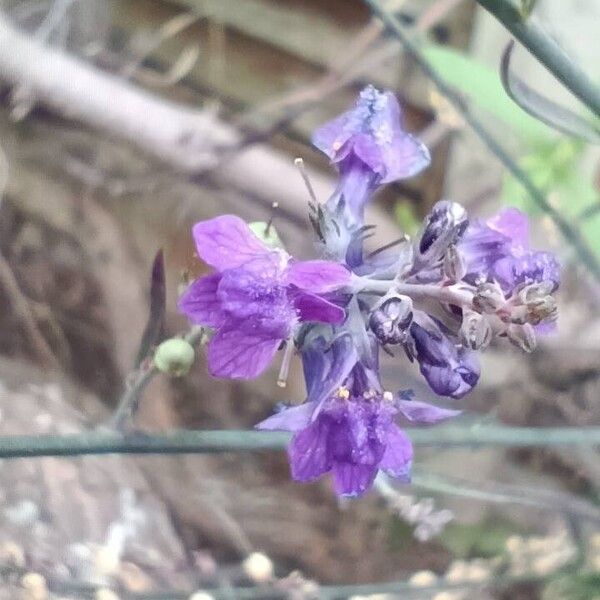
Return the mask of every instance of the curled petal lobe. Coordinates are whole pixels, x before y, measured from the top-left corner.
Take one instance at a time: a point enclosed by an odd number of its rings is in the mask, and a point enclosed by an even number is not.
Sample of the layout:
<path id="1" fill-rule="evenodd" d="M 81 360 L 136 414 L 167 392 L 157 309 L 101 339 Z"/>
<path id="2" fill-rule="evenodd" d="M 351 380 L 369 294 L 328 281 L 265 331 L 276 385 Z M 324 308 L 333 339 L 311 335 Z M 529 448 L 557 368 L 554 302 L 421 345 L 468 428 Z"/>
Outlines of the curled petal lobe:
<path id="1" fill-rule="evenodd" d="M 193 235 L 199 257 L 211 266 L 219 270 L 223 270 L 240 267 L 250 260 L 271 252 L 256 236 L 242 219 L 233 215 L 223 215 L 215 218 L 197 223 L 193 228 Z"/>
<path id="2" fill-rule="evenodd" d="M 399 411 L 406 419 L 412 423 L 425 424 L 434 424 L 460 415 L 463 411 L 443 408 L 432 405 L 421 401 L 412 400 L 398 399 L 397 404 Z"/>
<path id="3" fill-rule="evenodd" d="M 250 379 L 259 376 L 268 366 L 279 346 L 281 339 L 266 338 L 244 332 L 242 328 L 230 327 L 220 328 L 208 344 L 208 364 L 210 373 L 216 377 L 231 378 L 235 379 L 239 378 Z"/>
<path id="4" fill-rule="evenodd" d="M 222 325 L 226 317 L 221 308 L 221 304 L 217 295 L 217 291 L 221 278 L 220 273 L 215 273 L 200 278 L 194 281 L 183 294 L 178 303 L 179 310 L 183 313 L 194 323 L 214 327 L 218 327 Z"/>
<path id="5" fill-rule="evenodd" d="M 415 137 L 409 134 L 403 133 L 395 138 L 390 146 L 382 148 L 382 157 L 383 161 L 386 166 L 386 171 L 383 178 L 380 183 L 384 184 L 398 180 L 408 178 L 416 175 L 422 171 L 430 164 L 431 160 L 429 151 L 423 143 Z"/>
<path id="6" fill-rule="evenodd" d="M 338 324 L 343 322 L 345 317 L 345 313 L 344 309 L 331 302 L 330 302 L 319 296 L 306 292 L 300 292 L 295 295 L 294 302 L 295 308 L 301 321 L 316 321 L 326 323 Z"/>
<path id="7" fill-rule="evenodd" d="M 378 471 L 377 465 L 367 464 L 358 464 L 347 462 L 336 462 L 333 467 L 332 471 L 334 487 L 336 494 L 340 496 L 355 497 L 362 494 L 370 488 Z"/>
<path id="8" fill-rule="evenodd" d="M 311 418 L 316 406 L 315 402 L 306 402 L 300 405 L 287 408 L 266 419 L 255 426 L 256 429 L 272 431 L 284 431 L 297 432 L 305 428 L 309 425 Z"/>
<path id="9" fill-rule="evenodd" d="M 343 265 L 334 262 L 322 260 L 314 260 L 310 261 L 300 261 L 291 263 L 287 273 L 287 282 L 301 289 L 317 294 L 330 292 L 349 283 L 350 279 L 350 273 Z"/>
<path id="10" fill-rule="evenodd" d="M 385 451 L 378 468 L 383 470 L 388 474 L 403 481 L 409 481 L 412 464 L 413 454 L 413 449 L 411 441 L 405 433 L 395 424 L 389 424 L 386 434 L 387 442 Z"/>
<path id="11" fill-rule="evenodd" d="M 332 463 L 328 448 L 328 440 L 331 422 L 327 419 L 317 419 L 307 427 L 295 434 L 288 448 L 292 477 L 297 481 L 310 481 L 314 480 L 331 469 Z"/>

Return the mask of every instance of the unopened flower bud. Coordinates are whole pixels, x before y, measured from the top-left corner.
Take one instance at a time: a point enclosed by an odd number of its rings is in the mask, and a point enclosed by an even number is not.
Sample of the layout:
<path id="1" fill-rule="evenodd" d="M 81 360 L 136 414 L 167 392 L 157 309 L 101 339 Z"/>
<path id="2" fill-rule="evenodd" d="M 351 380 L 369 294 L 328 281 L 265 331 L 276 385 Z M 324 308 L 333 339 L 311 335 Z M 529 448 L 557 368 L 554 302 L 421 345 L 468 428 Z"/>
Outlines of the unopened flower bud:
<path id="1" fill-rule="evenodd" d="M 257 237 L 267 246 L 271 248 L 284 248 L 283 244 L 274 226 L 270 223 L 259 221 L 248 223 L 248 226 L 254 234 Z"/>
<path id="2" fill-rule="evenodd" d="M 462 344 L 472 350 L 481 350 L 486 348 L 490 343 L 493 336 L 493 332 L 490 323 L 486 317 L 474 311 L 465 311 L 460 332 Z"/>
<path id="3" fill-rule="evenodd" d="M 495 313 L 505 305 L 506 301 L 503 291 L 497 283 L 486 282 L 479 285 L 473 300 L 474 307 L 479 311 L 485 313 Z"/>
<path id="4" fill-rule="evenodd" d="M 154 357 L 154 364 L 159 371 L 178 377 L 186 375 L 194 362 L 195 356 L 194 348 L 186 340 L 178 338 L 172 338 L 161 343 L 156 350 Z"/>
<path id="5" fill-rule="evenodd" d="M 536 349 L 537 343 L 536 334 L 531 324 L 527 323 L 521 325 L 512 323 L 508 327 L 506 332 L 509 339 L 514 345 L 529 353 Z"/>
<path id="6" fill-rule="evenodd" d="M 409 336 L 409 330 L 413 317 L 413 305 L 410 297 L 396 294 L 392 294 L 383 298 L 371 313 L 369 321 L 369 326 L 379 341 L 385 345 L 394 345 L 404 343 Z"/>
<path id="7" fill-rule="evenodd" d="M 455 283 L 461 281 L 467 273 L 467 264 L 464 256 L 455 245 L 450 245 L 445 252 L 443 263 L 443 270 L 444 274 L 450 281 Z"/>
<path id="8" fill-rule="evenodd" d="M 250 579 L 256 583 L 268 583 L 273 577 L 274 572 L 273 568 L 273 564 L 270 558 L 264 554 L 259 552 L 253 552 L 245 559 L 242 566 L 245 573 Z"/>
<path id="9" fill-rule="evenodd" d="M 558 311 L 555 298 L 551 296 L 547 296 L 531 302 L 527 303 L 527 321 L 533 325 L 537 325 L 543 322 L 550 322 L 555 321 L 558 317 Z"/>
<path id="10" fill-rule="evenodd" d="M 436 203 L 426 218 L 419 238 L 418 251 L 422 257 L 434 260 L 443 256 L 447 248 L 461 237 L 468 225 L 468 220 L 466 211 L 460 204 L 448 201 L 441 201 Z"/>
<path id="11" fill-rule="evenodd" d="M 554 288 L 554 283 L 551 281 L 542 281 L 542 282 L 530 284 L 522 288 L 518 293 L 518 297 L 522 304 L 526 304 L 537 299 L 550 295 Z"/>

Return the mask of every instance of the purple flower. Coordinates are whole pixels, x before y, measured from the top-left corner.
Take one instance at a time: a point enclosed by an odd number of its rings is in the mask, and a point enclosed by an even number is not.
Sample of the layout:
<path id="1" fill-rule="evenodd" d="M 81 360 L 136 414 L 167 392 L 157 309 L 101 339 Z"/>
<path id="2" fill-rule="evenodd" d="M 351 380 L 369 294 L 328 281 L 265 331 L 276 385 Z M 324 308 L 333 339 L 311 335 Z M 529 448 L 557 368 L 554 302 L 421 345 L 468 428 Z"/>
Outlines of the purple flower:
<path id="1" fill-rule="evenodd" d="M 419 311 L 415 311 L 415 319 L 411 327 L 411 334 L 415 344 L 416 356 L 421 372 L 434 392 L 440 395 L 459 399 L 471 391 L 478 381 L 480 373 L 480 367 L 475 353 L 461 346 L 456 345 L 450 338 L 450 333 L 441 323 Z"/>
<path id="2" fill-rule="evenodd" d="M 313 144 L 328 156 L 338 167 L 340 174 L 340 183 L 333 198 L 343 199 L 356 224 L 362 222 L 364 207 L 376 186 L 416 175 L 430 164 L 430 156 L 428 150 L 420 141 L 402 129 L 400 106 L 391 92 L 381 93 L 372 86 L 368 86 L 361 92 L 354 108 L 319 128 L 313 136 Z"/>
<path id="3" fill-rule="evenodd" d="M 507 208 L 486 221 L 477 220 L 470 224 L 460 242 L 459 247 L 467 260 L 468 268 L 467 280 L 474 282 L 496 280 L 509 296 L 517 286 L 551 280 L 555 290 L 560 284 L 560 267 L 554 255 L 548 252 L 529 250 L 529 223 L 526 215 L 514 208 Z"/>
<path id="4" fill-rule="evenodd" d="M 218 377 L 241 378 L 252 378 L 262 374 L 283 340 L 289 339 L 298 323 L 305 321 L 319 321 L 329 323 L 340 323 L 346 314 L 343 309 L 319 296 L 346 284 L 351 274 L 341 265 L 327 261 L 295 261 L 284 250 L 268 248 L 254 235 L 245 222 L 236 216 L 225 215 L 195 224 L 193 232 L 198 254 L 206 263 L 215 268 L 215 272 L 194 281 L 179 300 L 179 308 L 192 322 L 215 328 L 216 332 L 208 345 L 208 363 L 211 374 Z"/>
<path id="5" fill-rule="evenodd" d="M 259 424 L 258 429 L 292 431 L 294 435 L 288 448 L 292 476 L 296 481 L 305 482 L 314 481 L 327 472 L 331 472 L 336 493 L 343 496 L 357 496 L 368 490 L 380 469 L 402 481 L 409 481 L 413 453 L 411 441 L 393 420 L 398 414 L 410 422 L 433 423 L 458 415 L 459 411 L 438 408 L 412 399 L 405 394 L 397 397 L 388 392 L 383 392 L 376 371 L 365 367 L 357 358 L 356 352 L 351 353 L 351 360 L 345 351 L 351 343 L 350 336 L 343 336 L 347 339 L 338 339 L 327 352 L 322 352 L 322 341 L 317 341 L 314 353 L 308 358 L 309 400 L 302 405 L 286 409 Z"/>

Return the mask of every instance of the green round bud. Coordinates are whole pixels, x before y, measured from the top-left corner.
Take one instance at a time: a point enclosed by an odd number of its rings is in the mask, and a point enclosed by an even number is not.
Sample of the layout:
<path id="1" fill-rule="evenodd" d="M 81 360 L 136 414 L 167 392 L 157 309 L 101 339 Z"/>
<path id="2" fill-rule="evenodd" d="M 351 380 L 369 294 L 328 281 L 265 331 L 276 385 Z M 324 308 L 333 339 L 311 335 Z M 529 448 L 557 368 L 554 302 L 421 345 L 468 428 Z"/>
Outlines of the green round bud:
<path id="1" fill-rule="evenodd" d="M 274 226 L 262 221 L 256 221 L 248 224 L 249 227 L 254 234 L 267 246 L 271 248 L 284 248 L 283 244 Z"/>
<path id="2" fill-rule="evenodd" d="M 154 364 L 159 371 L 178 377 L 182 376 L 187 374 L 193 363 L 195 358 L 195 351 L 191 344 L 185 340 L 180 338 L 172 338 L 161 343 L 156 350 L 154 356 Z"/>

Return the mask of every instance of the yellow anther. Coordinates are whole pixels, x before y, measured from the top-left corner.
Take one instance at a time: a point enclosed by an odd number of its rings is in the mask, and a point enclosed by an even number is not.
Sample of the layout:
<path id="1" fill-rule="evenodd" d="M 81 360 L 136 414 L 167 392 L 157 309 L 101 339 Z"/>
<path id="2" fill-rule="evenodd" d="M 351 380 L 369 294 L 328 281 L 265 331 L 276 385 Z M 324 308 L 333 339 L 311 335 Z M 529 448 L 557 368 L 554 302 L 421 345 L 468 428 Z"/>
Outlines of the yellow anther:
<path id="1" fill-rule="evenodd" d="M 346 388 L 344 387 L 340 387 L 337 392 L 338 397 L 345 400 L 349 399 L 350 395 L 350 391 Z"/>

